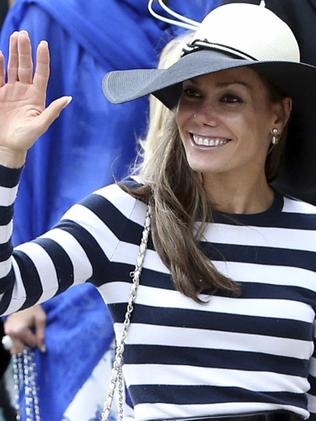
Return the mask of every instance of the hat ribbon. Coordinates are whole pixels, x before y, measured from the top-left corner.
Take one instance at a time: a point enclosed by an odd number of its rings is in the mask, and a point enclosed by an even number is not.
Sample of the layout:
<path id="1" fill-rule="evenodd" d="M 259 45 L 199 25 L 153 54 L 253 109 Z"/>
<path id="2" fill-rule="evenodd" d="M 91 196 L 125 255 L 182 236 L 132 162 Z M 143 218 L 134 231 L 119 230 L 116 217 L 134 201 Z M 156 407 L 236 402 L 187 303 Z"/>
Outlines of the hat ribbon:
<path id="1" fill-rule="evenodd" d="M 183 28 L 195 31 L 200 27 L 201 23 L 194 20 L 186 17 L 176 12 L 171 9 L 161 0 L 148 0 L 148 9 L 151 15 L 156 18 L 166 23 L 172 24 Z M 153 10 L 153 5 L 154 1 L 158 3 L 162 9 L 168 13 L 169 15 L 174 17 L 179 20 L 167 18 L 159 14 Z M 265 0 L 261 0 L 259 7 L 266 7 Z"/>
<path id="2" fill-rule="evenodd" d="M 159 20 L 171 24 L 187 29 L 196 31 L 199 28 L 201 24 L 198 22 L 194 20 L 187 18 L 176 12 L 171 9 L 163 3 L 163 0 L 149 0 L 148 3 L 148 9 L 152 16 L 153 16 Z M 158 3 L 162 9 L 168 13 L 169 15 L 174 17 L 179 20 L 171 19 L 167 18 L 159 14 L 153 10 L 153 3 L 154 1 L 158 2 Z"/>
<path id="3" fill-rule="evenodd" d="M 258 60 L 254 57 L 242 51 L 226 45 L 217 43 L 213 43 L 209 41 L 206 39 L 202 40 L 198 39 L 195 39 L 192 43 L 186 44 L 183 49 L 182 56 L 184 56 L 191 53 L 195 51 L 206 49 L 213 49 L 223 51 L 230 53 L 235 56 L 237 56 L 240 58 L 246 59 L 254 61 Z"/>

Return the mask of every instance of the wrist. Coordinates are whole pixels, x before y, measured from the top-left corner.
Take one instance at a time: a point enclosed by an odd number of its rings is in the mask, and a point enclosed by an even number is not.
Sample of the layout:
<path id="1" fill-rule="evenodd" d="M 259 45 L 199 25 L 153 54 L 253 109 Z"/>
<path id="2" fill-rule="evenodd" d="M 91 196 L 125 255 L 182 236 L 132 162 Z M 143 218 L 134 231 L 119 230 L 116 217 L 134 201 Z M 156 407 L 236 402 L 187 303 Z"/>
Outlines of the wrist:
<path id="1" fill-rule="evenodd" d="M 10 168 L 15 169 L 21 168 L 24 164 L 26 159 L 27 152 L 25 151 L 18 151 L 10 149 L 6 147 L 0 146 L 0 165 Z"/>

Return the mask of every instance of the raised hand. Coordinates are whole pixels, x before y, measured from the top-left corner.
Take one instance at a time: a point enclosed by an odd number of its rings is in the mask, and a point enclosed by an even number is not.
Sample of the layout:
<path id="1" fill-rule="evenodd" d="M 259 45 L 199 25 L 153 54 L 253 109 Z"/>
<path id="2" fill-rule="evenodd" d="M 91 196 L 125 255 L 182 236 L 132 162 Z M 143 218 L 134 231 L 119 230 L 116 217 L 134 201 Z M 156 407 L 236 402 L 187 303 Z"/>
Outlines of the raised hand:
<path id="1" fill-rule="evenodd" d="M 67 96 L 58 98 L 45 109 L 46 93 L 49 76 L 49 51 L 47 42 L 43 41 L 38 45 L 36 57 L 36 68 L 33 76 L 33 69 L 31 44 L 27 31 L 20 31 L 12 34 L 10 38 L 9 58 L 6 75 L 3 55 L 0 51 L 0 164 L 15 167 L 21 166 L 24 162 L 27 150 L 33 145 L 39 136 L 43 134 L 69 103 L 72 98 Z"/>

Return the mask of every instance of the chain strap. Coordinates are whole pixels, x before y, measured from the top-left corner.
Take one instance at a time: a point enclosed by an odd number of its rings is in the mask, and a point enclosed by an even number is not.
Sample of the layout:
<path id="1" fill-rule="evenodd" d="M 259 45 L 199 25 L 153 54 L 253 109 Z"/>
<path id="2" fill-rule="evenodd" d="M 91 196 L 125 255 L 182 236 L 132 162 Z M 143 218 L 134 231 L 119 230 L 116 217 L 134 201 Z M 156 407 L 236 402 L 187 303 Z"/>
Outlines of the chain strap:
<path id="1" fill-rule="evenodd" d="M 133 310 L 133 305 L 135 301 L 141 273 L 145 256 L 150 229 L 150 224 L 151 218 L 149 205 L 148 204 L 146 215 L 143 232 L 136 263 L 134 271 L 130 273 L 132 279 L 132 283 L 125 316 L 121 338 L 117 343 L 114 361 L 108 390 L 101 417 L 101 421 L 108 421 L 110 416 L 111 409 L 116 388 L 118 385 L 118 420 L 123 421 L 124 391 L 124 383 L 122 369 L 123 354 L 125 346 L 125 342 L 130 324 L 131 317 Z"/>
<path id="2" fill-rule="evenodd" d="M 20 385 L 22 385 L 23 381 L 23 365 L 20 353 L 19 355 L 13 355 L 12 358 L 13 373 L 14 389 L 15 398 L 16 414 L 16 421 L 20 421 L 21 418 L 20 413 Z"/>
<path id="3" fill-rule="evenodd" d="M 26 421 L 40 421 L 40 412 L 36 374 L 35 351 L 30 348 L 26 348 L 22 353 L 14 355 L 12 356 L 14 387 L 15 391 L 16 409 L 17 413 L 16 420 L 21 420 L 20 397 L 20 390 L 24 387 L 24 397 Z"/>
<path id="4" fill-rule="evenodd" d="M 150 231 L 150 226 L 151 218 L 149 205 L 148 204 L 142 237 L 135 268 L 129 275 L 132 279 L 132 283 L 125 316 L 121 338 L 117 343 L 115 355 L 109 387 L 101 417 L 101 421 L 108 421 L 109 419 L 115 391 L 118 387 L 118 420 L 123 421 L 124 395 L 124 382 L 122 368 L 123 354 L 125 346 L 125 342 L 130 324 L 131 316 L 133 311 L 142 269 L 147 247 L 147 244 Z M 21 419 L 20 406 L 20 388 L 24 385 L 26 421 L 40 421 L 40 412 L 36 376 L 36 368 L 34 351 L 27 347 L 22 353 L 12 356 L 13 366 L 13 373 L 17 415 L 17 421 Z"/>

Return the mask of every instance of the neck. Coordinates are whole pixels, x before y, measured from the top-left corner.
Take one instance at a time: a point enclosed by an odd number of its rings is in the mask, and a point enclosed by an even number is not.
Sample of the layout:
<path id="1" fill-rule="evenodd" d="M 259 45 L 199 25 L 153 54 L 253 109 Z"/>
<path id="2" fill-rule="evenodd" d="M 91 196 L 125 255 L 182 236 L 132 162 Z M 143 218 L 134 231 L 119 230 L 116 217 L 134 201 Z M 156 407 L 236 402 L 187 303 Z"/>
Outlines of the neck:
<path id="1" fill-rule="evenodd" d="M 203 181 L 207 196 L 215 209 L 223 212 L 239 214 L 250 214 L 263 212 L 271 207 L 274 199 L 274 195 L 273 191 L 267 182 L 265 175 L 251 179 L 249 176 L 243 177 L 239 175 L 239 177 L 229 177 L 224 174 L 203 174 Z"/>

